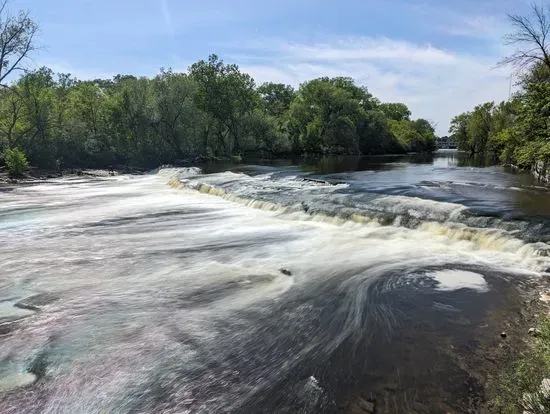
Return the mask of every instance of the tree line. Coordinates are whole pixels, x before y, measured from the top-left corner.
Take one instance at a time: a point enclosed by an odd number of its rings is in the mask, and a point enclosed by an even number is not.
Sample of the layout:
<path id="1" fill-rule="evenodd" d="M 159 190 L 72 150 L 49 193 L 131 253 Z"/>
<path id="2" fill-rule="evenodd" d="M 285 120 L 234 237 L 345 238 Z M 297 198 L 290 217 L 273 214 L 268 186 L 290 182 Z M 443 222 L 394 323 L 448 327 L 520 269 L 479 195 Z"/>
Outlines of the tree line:
<path id="1" fill-rule="evenodd" d="M 434 131 L 428 120 L 411 120 L 409 109 L 402 103 L 381 103 L 364 88 L 356 85 L 352 79 L 343 77 L 315 79 L 304 83 L 296 90 L 285 84 L 266 83 L 257 87 L 249 75 L 240 71 L 236 65 L 226 64 L 213 54 L 206 62 L 202 60 L 192 65 L 186 74 L 164 70 L 154 78 L 136 77 L 128 75 L 90 81 L 77 80 L 66 74 L 54 75 L 50 69 L 42 68 L 24 74 L 8 88 L 0 89 L 0 142 L 3 148 L 18 148 L 25 153 L 32 165 L 51 168 L 59 158 L 69 167 L 104 167 L 108 165 L 129 165 L 147 167 L 187 160 L 233 156 L 275 156 L 329 154 L 374 154 L 431 151 L 434 147 Z"/>
<path id="2" fill-rule="evenodd" d="M 185 74 L 162 69 L 155 77 L 137 77 L 130 75 L 118 75 L 111 79 L 77 80 L 69 74 L 55 74 L 47 67 L 19 72 L 19 77 L 9 83 L 5 82 L 19 69 L 24 58 L 31 52 L 36 26 L 25 13 L 11 19 L 0 18 L 0 50 L 12 51 L 0 58 L 0 153 L 18 148 L 34 167 L 52 168 L 61 162 L 68 168 L 127 166 L 150 168 L 161 164 L 231 157 L 275 157 L 332 154 L 377 154 L 433 151 L 435 138 L 433 126 L 424 119 L 411 119 L 411 111 L 403 103 L 382 103 L 364 87 L 356 85 L 353 79 L 344 77 L 314 79 L 300 85 L 298 89 L 280 83 L 265 83 L 258 86 L 251 76 L 241 71 L 237 65 L 224 63 L 216 54 L 194 63 Z"/>
<path id="3" fill-rule="evenodd" d="M 529 16 L 509 15 L 514 31 L 505 38 L 507 44 L 517 46 L 517 51 L 503 60 L 501 64 L 512 64 L 517 70 L 519 91 L 508 100 L 497 104 L 489 102 L 478 105 L 472 110 L 461 114 L 453 118 L 449 132 L 459 148 L 474 154 L 491 154 L 505 163 L 515 165 L 522 168 L 530 168 L 535 162 L 542 161 L 548 164 L 550 159 L 550 6 L 545 7 L 533 5 Z"/>

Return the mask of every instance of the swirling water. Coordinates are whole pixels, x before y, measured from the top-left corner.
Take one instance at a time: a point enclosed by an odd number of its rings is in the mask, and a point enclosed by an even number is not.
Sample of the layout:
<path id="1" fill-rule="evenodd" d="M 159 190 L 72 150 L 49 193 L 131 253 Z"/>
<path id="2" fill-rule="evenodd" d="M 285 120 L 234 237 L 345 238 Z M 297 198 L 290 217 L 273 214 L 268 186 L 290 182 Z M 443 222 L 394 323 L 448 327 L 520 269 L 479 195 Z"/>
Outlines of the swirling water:
<path id="1" fill-rule="evenodd" d="M 456 390 L 451 383 L 428 387 L 440 374 L 469 379 L 442 356 L 434 356 L 441 342 L 459 343 L 462 336 L 479 329 L 490 306 L 502 306 L 514 286 L 545 274 L 548 268 L 549 192 L 526 176 L 512 175 L 496 167 L 459 166 L 454 152 L 416 163 L 409 159 L 339 160 L 312 165 L 280 164 L 168 169 L 142 176 L 57 179 L 0 192 L 0 413 L 53 413 L 312 412 L 351 411 L 354 394 L 369 391 L 380 412 L 433 412 L 462 409 L 448 399 Z"/>

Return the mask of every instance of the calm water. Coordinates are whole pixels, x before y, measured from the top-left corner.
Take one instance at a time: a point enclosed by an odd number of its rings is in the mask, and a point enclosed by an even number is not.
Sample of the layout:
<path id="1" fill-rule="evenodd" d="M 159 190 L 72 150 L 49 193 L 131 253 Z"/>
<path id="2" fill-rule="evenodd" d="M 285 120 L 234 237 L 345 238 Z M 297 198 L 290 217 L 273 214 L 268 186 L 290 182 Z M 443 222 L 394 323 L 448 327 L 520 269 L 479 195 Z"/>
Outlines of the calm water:
<path id="1" fill-rule="evenodd" d="M 262 164 L 162 170 L 146 176 L 122 176 L 105 179 L 67 178 L 0 192 L 0 413 L 21 413 L 350 412 L 369 399 L 379 412 L 462 412 L 472 408 L 468 395 L 483 395 L 481 383 L 442 349 L 464 349 L 501 327 L 488 323 L 487 314 L 512 305 L 516 287 L 550 269 L 547 256 L 550 231 L 550 193 L 527 175 L 513 175 L 498 167 L 483 167 L 452 151 L 426 158 L 397 157 L 329 159 L 306 163 L 276 162 Z"/>

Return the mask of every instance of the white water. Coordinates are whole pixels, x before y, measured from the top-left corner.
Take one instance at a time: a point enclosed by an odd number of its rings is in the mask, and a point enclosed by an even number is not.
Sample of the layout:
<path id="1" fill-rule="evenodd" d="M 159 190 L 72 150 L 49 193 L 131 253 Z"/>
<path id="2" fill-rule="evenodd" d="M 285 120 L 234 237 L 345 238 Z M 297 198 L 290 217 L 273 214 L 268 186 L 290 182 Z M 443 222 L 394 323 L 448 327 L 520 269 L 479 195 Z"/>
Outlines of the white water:
<path id="1" fill-rule="evenodd" d="M 488 285 L 483 275 L 477 273 L 459 270 L 448 269 L 448 270 L 437 271 L 427 275 L 437 281 L 437 290 L 444 291 L 450 291 L 467 288 L 468 289 L 472 289 L 481 292 L 486 292 L 488 289 Z"/>
<path id="2" fill-rule="evenodd" d="M 166 184 L 173 172 L 165 171 L 157 175 L 93 180 L 60 180 L 0 193 L 0 262 L 2 266 L 0 282 L 0 318 L 6 325 L 18 321 L 0 340 L 0 394 L 0 413 L 41 412 L 48 413 L 113 412 L 222 412 L 238 409 L 313 358 L 331 354 L 344 340 L 369 327 L 369 316 L 391 330 L 391 311 L 374 301 L 372 287 L 381 292 L 409 284 L 424 288 L 421 280 L 432 277 L 440 290 L 472 289 L 482 294 L 492 288 L 479 271 L 503 272 L 519 278 L 535 277 L 550 264 L 519 240 L 513 240 L 517 248 L 488 248 L 473 240 L 423 226 L 417 229 L 319 217 L 317 221 L 304 212 L 267 211 L 186 188 L 172 188 Z M 429 209 L 433 217 L 455 211 L 456 205 L 404 198 L 380 199 L 377 206 L 389 204 L 393 210 Z M 12 305 L 41 293 L 51 297 L 29 311 Z M 331 335 L 317 324 L 325 306 L 334 307 Z M 476 272 L 459 270 L 461 266 L 476 267 Z M 289 269 L 291 276 L 281 273 L 280 268 Z M 32 386 L 35 372 L 41 378 Z M 309 184 L 300 182 L 298 191 Z"/>

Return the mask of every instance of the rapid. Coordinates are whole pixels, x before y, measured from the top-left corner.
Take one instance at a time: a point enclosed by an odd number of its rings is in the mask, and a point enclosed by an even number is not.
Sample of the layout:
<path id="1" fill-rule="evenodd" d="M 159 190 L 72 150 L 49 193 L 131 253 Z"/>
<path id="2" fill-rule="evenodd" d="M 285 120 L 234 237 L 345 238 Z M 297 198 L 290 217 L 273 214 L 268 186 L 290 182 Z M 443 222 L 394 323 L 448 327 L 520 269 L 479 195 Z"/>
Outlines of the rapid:
<path id="1" fill-rule="evenodd" d="M 510 174 L 498 167 L 477 167 L 464 164 L 457 153 L 443 153 L 432 159 L 386 158 L 313 164 L 295 163 L 167 168 L 142 176 L 124 175 L 106 178 L 70 177 L 0 191 L 0 413 L 89 413 L 352 412 L 362 401 L 382 412 L 462 412 L 469 407 L 463 396 L 479 391 L 480 381 L 448 349 L 475 347 L 487 334 L 501 330 L 487 319 L 499 309 L 516 306 L 516 289 L 550 272 L 550 192 L 527 176 Z"/>

